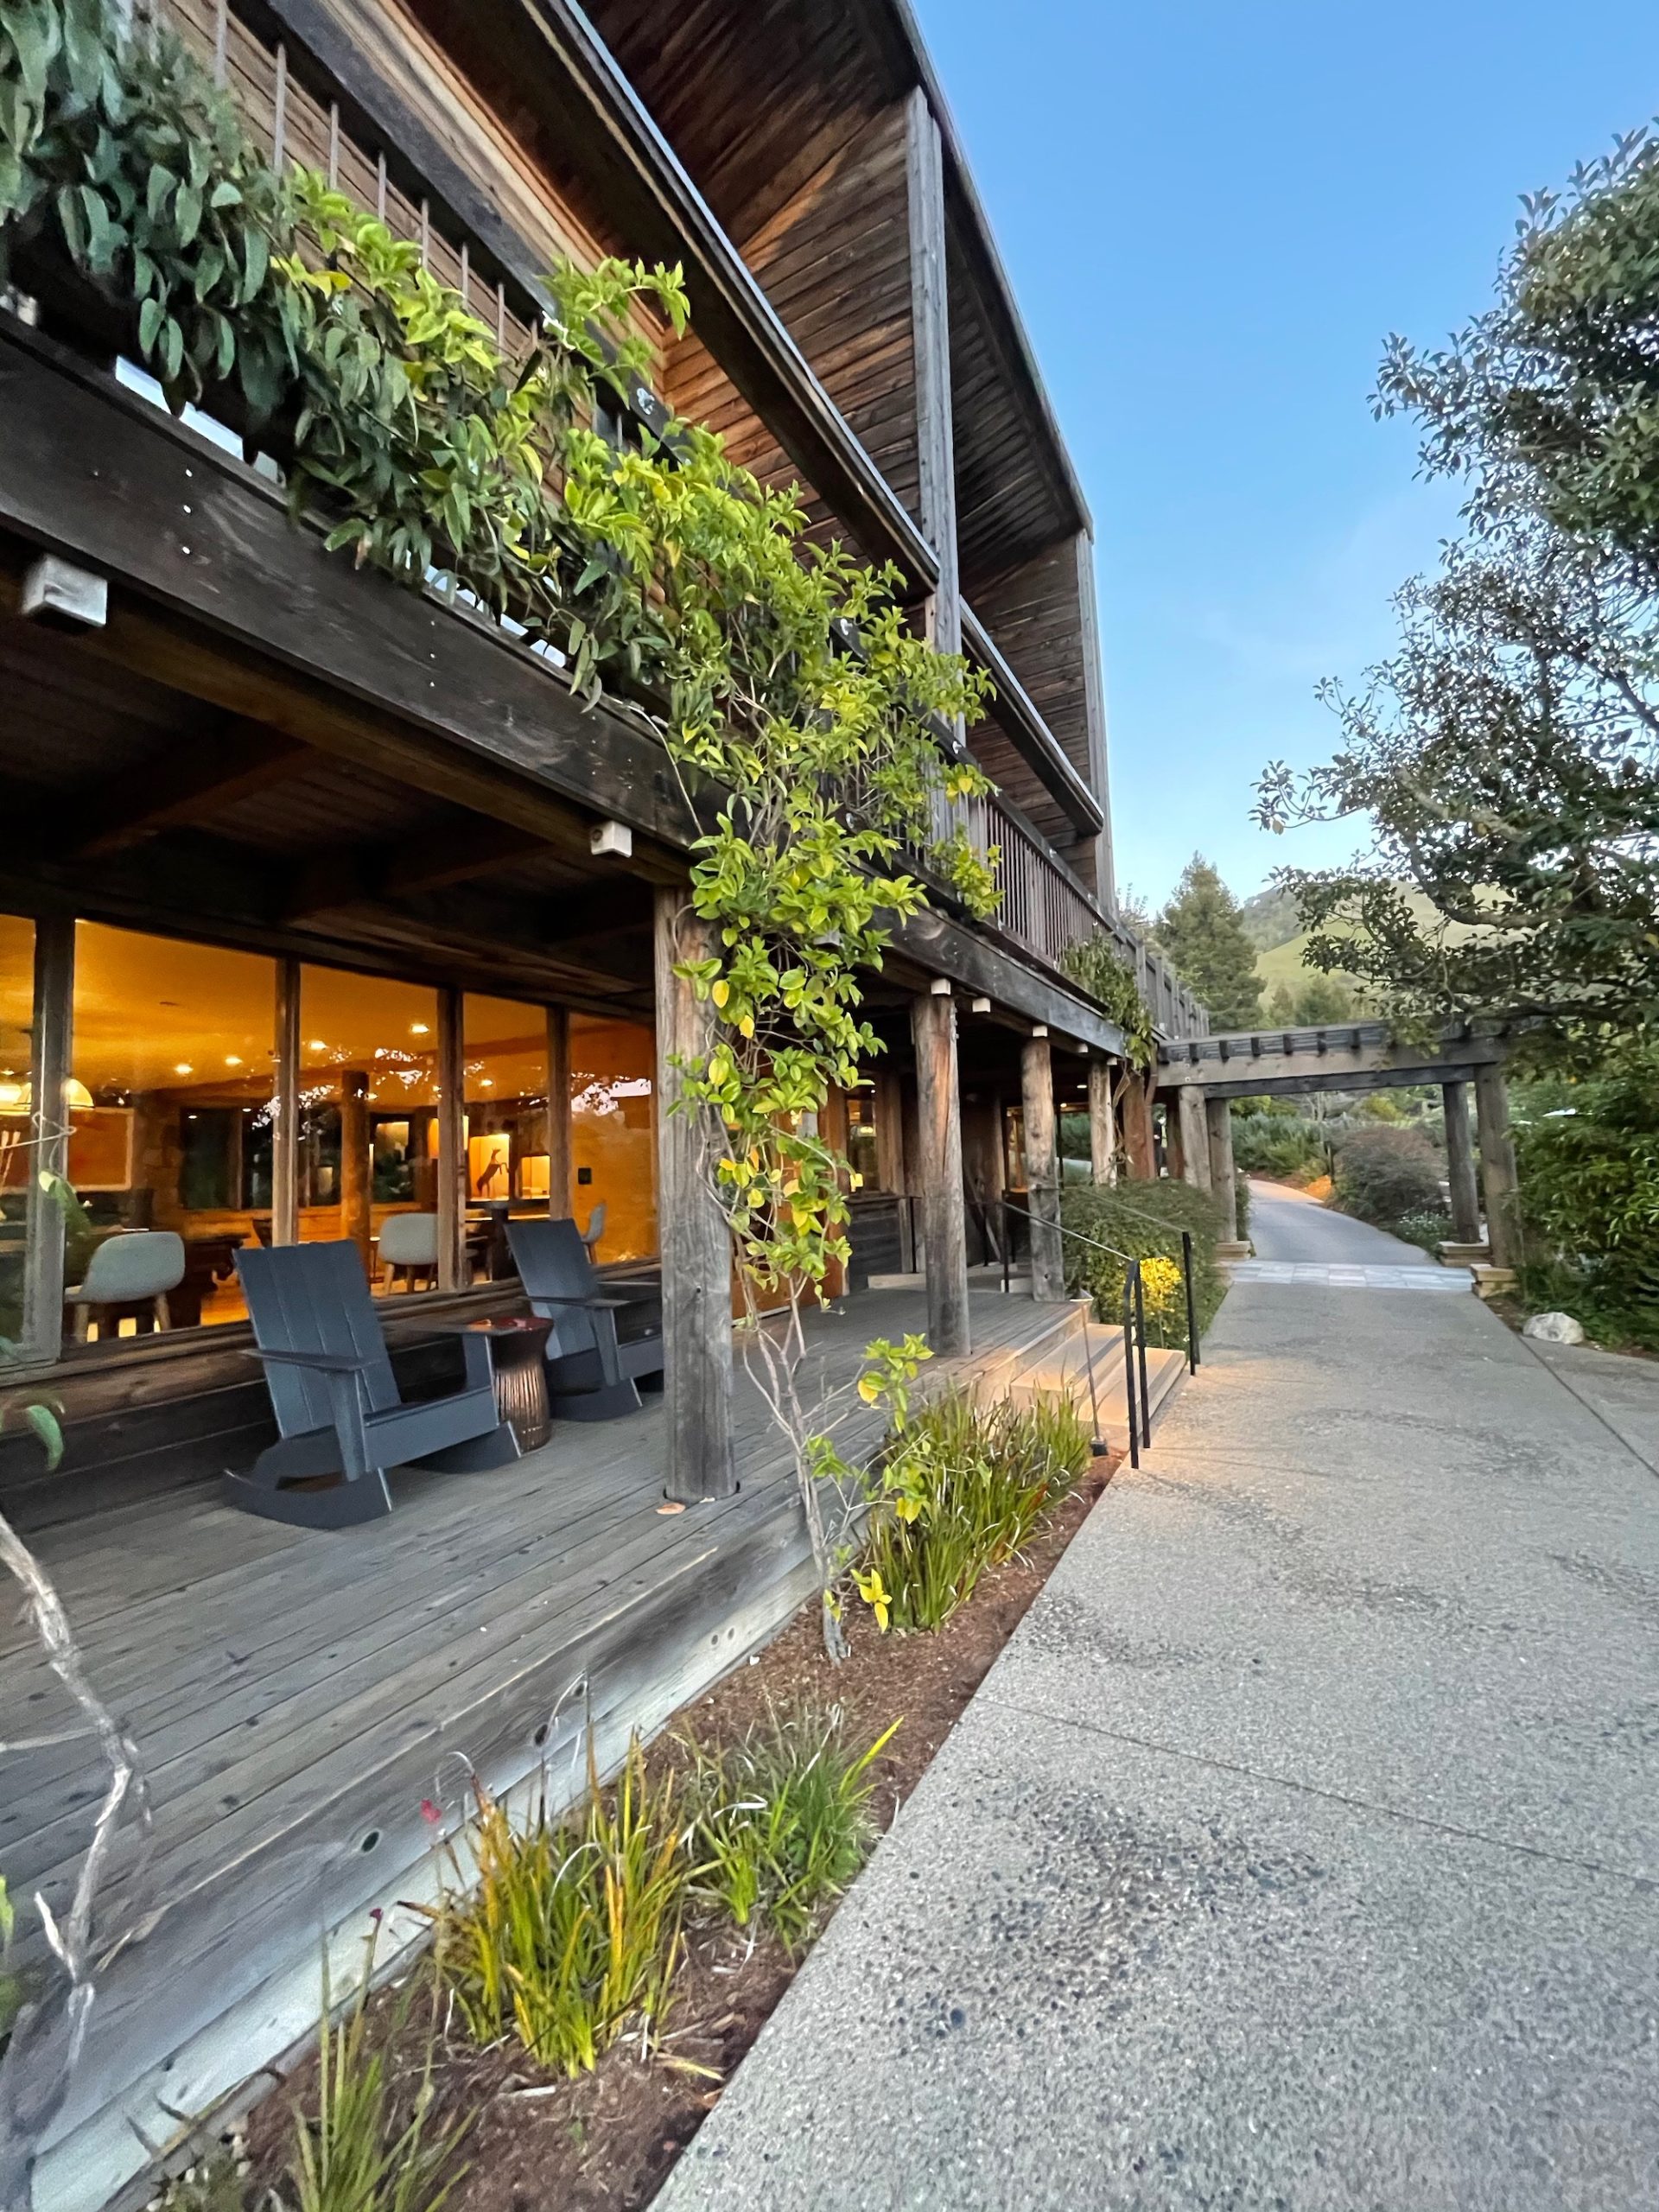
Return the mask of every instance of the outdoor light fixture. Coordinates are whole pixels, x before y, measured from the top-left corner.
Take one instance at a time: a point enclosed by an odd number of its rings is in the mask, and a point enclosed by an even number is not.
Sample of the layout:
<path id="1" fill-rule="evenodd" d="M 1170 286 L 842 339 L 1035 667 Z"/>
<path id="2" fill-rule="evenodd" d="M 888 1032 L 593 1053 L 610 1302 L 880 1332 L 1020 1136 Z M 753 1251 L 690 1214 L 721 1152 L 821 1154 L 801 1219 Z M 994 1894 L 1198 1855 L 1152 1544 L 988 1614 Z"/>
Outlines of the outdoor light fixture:
<path id="1" fill-rule="evenodd" d="M 59 557 L 48 555 L 39 557 L 25 572 L 19 602 L 19 613 L 54 626 L 73 629 L 105 626 L 107 620 L 107 580 Z"/>
<path id="2" fill-rule="evenodd" d="M 631 857 L 632 851 L 632 832 L 629 826 L 615 821 L 605 821 L 594 825 L 590 833 L 590 849 L 595 856 Z"/>
<path id="3" fill-rule="evenodd" d="M 970 1003 L 970 1010 L 976 1014 L 988 1014 L 991 1013 L 993 1002 L 988 995 L 973 998 Z"/>
<path id="4" fill-rule="evenodd" d="M 951 996 L 952 988 L 950 981 L 944 977 L 934 977 L 930 983 L 930 992 L 932 996 L 947 997 Z"/>
<path id="5" fill-rule="evenodd" d="M 1046 1039 L 1050 1033 L 1046 1024 L 1038 1024 L 1033 1026 L 1029 1033 L 1033 1039 Z"/>

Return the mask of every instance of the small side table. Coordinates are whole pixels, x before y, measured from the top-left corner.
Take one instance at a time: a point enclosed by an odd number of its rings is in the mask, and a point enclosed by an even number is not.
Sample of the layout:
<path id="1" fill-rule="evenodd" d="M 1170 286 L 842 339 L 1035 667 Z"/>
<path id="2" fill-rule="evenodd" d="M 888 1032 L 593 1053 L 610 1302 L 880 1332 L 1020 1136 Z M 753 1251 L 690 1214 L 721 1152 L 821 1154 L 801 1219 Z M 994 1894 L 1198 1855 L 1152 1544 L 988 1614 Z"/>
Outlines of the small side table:
<path id="1" fill-rule="evenodd" d="M 486 1335 L 491 1342 L 495 1396 L 499 1415 L 512 1427 L 522 1452 L 537 1450 L 548 1442 L 552 1427 L 545 1366 L 546 1344 L 554 1324 L 546 1319 L 524 1317 L 465 1324 L 469 1332 Z"/>

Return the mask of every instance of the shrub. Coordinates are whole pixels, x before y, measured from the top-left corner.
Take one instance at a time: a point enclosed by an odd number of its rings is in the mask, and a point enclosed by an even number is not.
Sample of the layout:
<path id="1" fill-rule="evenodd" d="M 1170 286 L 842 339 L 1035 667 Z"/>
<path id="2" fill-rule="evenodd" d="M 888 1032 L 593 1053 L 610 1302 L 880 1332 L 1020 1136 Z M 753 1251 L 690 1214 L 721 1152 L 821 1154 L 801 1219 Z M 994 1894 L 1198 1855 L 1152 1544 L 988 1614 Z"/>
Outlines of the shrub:
<path id="1" fill-rule="evenodd" d="M 1067 1287 L 1071 1295 L 1092 1294 L 1097 1318 L 1109 1326 L 1120 1322 L 1128 1259 L 1180 1261 L 1182 1230 L 1192 1231 L 1194 1246 L 1194 1290 L 1201 1335 L 1218 1308 L 1225 1290 L 1215 1258 L 1224 1227 L 1222 1208 L 1211 1196 L 1179 1180 L 1164 1179 L 1064 1191 L 1061 1204 Z M 1160 1344 L 1185 1347 L 1186 1321 L 1184 1288 L 1154 1313 L 1149 1283 L 1143 1279 L 1149 1332 Z"/>
<path id="2" fill-rule="evenodd" d="M 469 1838 L 477 1868 L 476 1887 L 467 1892 L 459 1863 L 450 1855 L 456 1887 L 428 1913 L 435 1923 L 434 1967 L 475 2040 L 487 2044 L 511 2031 L 541 2065 L 572 2075 L 590 2069 L 632 2018 L 643 2018 L 648 2034 L 664 2018 L 681 1947 L 681 1919 L 692 1867 L 687 1853 L 688 1823 L 677 1777 L 651 1785 L 637 1739 L 612 1790 L 601 1791 L 589 1745 L 589 1787 L 585 1806 L 555 1825 L 543 1804 L 524 1828 L 515 1827 L 504 1807 L 480 1786 Z"/>
<path id="3" fill-rule="evenodd" d="M 1090 1458 L 1088 1433 L 1067 1403 L 1055 1399 L 1021 1408 L 1007 1400 L 982 1410 L 965 1390 L 954 1388 L 899 1418 L 880 1464 L 878 1497 L 863 1562 L 853 1570 L 855 1586 L 883 1629 L 932 1630 L 941 1626 L 972 1593 L 983 1570 L 1010 1557 L 1027 1541 L 1046 1513 L 1068 1493 Z"/>
<path id="4" fill-rule="evenodd" d="M 766 1719 L 733 1746 L 712 1748 L 692 1743 L 690 1797 L 700 1867 L 695 1879 L 740 1928 L 763 1918 L 792 1954 L 811 1938 L 823 1910 L 842 1894 L 861 1867 L 874 1836 L 868 1770 L 899 1724 L 856 1756 L 846 1745 L 841 1709 L 809 1707 L 788 1713 L 769 1707 Z"/>
<path id="5" fill-rule="evenodd" d="M 1633 1053 L 1624 1065 L 1602 1080 L 1560 1085 L 1559 1095 L 1571 1103 L 1516 1127 L 1527 1250 L 1521 1287 L 1529 1306 L 1571 1310 L 1592 1336 L 1659 1350 L 1659 1069 L 1653 1053 Z"/>
<path id="6" fill-rule="evenodd" d="M 1322 1171 L 1329 1164 L 1329 1147 L 1325 1126 L 1304 1118 L 1261 1113 L 1235 1114 L 1232 1125 L 1236 1166 L 1245 1174 L 1259 1174 L 1281 1180 L 1292 1180 L 1311 1171 Z"/>
<path id="7" fill-rule="evenodd" d="M 1436 1252 L 1440 1243 L 1451 1236 L 1452 1225 L 1449 1212 L 1444 1210 L 1426 1210 L 1413 1212 L 1398 1218 L 1388 1224 L 1390 1233 L 1403 1241 L 1415 1244 L 1430 1252 Z"/>
<path id="8" fill-rule="evenodd" d="M 1335 1159 L 1332 1203 L 1340 1210 L 1363 1220 L 1386 1226 L 1411 1215 L 1437 1211 L 1440 1205 L 1440 1162 L 1433 1145 L 1419 1130 L 1379 1125 L 1353 1130 L 1344 1136 Z"/>

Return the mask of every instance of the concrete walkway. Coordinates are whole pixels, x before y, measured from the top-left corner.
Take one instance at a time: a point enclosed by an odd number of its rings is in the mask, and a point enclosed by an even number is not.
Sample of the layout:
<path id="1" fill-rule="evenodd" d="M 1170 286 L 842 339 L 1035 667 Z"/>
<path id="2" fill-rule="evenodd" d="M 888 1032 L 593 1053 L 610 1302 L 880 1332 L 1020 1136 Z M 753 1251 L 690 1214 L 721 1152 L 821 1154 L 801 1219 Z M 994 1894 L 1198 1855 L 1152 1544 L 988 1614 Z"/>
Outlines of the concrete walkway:
<path id="1" fill-rule="evenodd" d="M 1328 1209 L 1296 1189 L 1251 1178 L 1249 1235 L 1258 1261 L 1438 1268 L 1440 1262 L 1429 1254 L 1371 1225 Z"/>
<path id="2" fill-rule="evenodd" d="M 1203 2208 L 1217 2212 L 1625 2212 L 1659 2204 L 1659 1479 L 1601 1416 L 1474 1300 L 1248 1284 L 1229 1296 L 1199 1375 L 1176 1404 L 1141 1473 L 1115 1480 L 658 2202 L 664 2212 L 1078 2212 L 1078 2208 Z M 1630 1433 L 1655 1433 L 1659 1370 L 1620 1370 Z"/>

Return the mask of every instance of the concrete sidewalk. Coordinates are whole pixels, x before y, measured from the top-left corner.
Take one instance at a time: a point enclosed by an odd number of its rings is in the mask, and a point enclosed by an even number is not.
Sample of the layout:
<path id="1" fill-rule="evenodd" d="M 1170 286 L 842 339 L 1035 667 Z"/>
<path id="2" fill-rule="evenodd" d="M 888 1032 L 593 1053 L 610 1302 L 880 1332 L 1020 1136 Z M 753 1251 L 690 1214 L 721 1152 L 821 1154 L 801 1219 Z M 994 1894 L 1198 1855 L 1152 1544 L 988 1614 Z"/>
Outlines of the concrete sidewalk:
<path id="1" fill-rule="evenodd" d="M 1659 1477 L 1477 1300 L 1261 1285 L 1238 1287 L 1141 1473 L 1114 1482 L 658 2202 L 665 2212 L 926 2212 L 1135 2207 L 1375 2212 L 1624 2212 L 1659 2202 Z M 1645 1436 L 1659 1408 L 1659 1370 L 1619 1371 L 1623 1394 L 1656 1398 L 1624 1424 Z"/>

